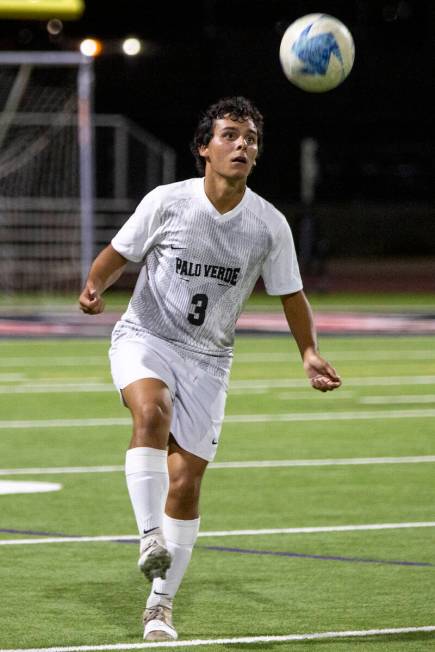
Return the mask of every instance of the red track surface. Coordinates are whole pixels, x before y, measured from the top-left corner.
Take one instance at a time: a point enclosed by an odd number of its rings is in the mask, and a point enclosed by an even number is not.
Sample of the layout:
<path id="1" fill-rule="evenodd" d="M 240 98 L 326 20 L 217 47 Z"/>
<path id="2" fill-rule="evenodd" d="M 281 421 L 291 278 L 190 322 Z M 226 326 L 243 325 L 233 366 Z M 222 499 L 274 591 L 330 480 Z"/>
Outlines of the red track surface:
<path id="1" fill-rule="evenodd" d="M 94 317 L 73 313 L 42 313 L 27 316 L 0 318 L 0 337 L 109 337 L 119 313 L 106 313 Z M 435 315 L 397 314 L 376 314 L 341 312 L 320 312 L 315 313 L 316 326 L 319 334 L 435 334 Z M 242 313 L 237 324 L 237 332 L 242 333 L 284 333 L 289 331 L 284 315 L 279 313 L 261 312 L 255 313 Z"/>

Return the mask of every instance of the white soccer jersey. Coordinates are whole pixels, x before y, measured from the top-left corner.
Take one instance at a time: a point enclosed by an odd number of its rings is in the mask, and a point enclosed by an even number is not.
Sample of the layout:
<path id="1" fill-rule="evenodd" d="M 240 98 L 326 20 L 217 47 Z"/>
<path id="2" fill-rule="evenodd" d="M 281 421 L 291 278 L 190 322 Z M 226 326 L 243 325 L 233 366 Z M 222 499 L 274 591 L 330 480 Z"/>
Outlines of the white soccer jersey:
<path id="1" fill-rule="evenodd" d="M 247 188 L 241 202 L 229 212 L 221 215 L 205 195 L 203 178 L 196 178 L 158 187 L 146 195 L 132 215 L 112 240 L 113 248 L 128 260 L 144 263 L 128 307 L 121 319 L 121 324 L 130 325 L 138 332 L 150 333 L 169 342 L 205 364 L 224 369 L 230 367 L 236 322 L 246 301 L 259 277 L 263 278 L 267 292 L 272 295 L 282 295 L 302 290 L 302 285 L 291 230 L 284 216 L 271 204 Z"/>

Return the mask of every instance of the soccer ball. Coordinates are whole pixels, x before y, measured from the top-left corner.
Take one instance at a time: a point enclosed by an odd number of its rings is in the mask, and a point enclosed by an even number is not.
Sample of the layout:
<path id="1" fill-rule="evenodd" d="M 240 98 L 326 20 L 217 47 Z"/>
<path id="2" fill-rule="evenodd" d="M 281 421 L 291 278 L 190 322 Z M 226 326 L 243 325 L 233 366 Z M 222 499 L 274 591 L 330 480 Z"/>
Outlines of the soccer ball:
<path id="1" fill-rule="evenodd" d="M 344 81 L 353 67 L 355 49 L 352 35 L 346 26 L 336 18 L 326 14 L 314 13 L 303 16 L 288 26 L 281 40 L 279 55 L 284 74 L 290 82 L 305 91 L 316 93 L 326 92 L 336 87 Z"/>

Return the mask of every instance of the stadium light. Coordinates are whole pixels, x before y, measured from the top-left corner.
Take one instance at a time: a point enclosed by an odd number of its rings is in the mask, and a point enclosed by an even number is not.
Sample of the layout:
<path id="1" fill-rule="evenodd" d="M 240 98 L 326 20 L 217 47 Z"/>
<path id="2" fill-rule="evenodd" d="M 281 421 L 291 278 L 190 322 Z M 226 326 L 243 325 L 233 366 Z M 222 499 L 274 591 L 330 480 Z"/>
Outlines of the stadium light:
<path id="1" fill-rule="evenodd" d="M 52 19 L 50 19 L 47 23 L 46 27 L 47 31 L 50 35 L 51 36 L 59 36 L 63 30 L 63 25 L 62 21 L 56 18 Z"/>
<path id="2" fill-rule="evenodd" d="M 134 37 L 129 37 L 124 40 L 122 44 L 122 49 L 124 53 L 129 56 L 136 56 L 141 52 L 142 48 L 142 44 L 140 40 Z"/>
<path id="3" fill-rule="evenodd" d="M 95 57 L 101 54 L 103 47 L 102 42 L 96 39 L 92 38 L 87 38 L 80 42 L 80 50 L 83 55 L 90 57 Z"/>

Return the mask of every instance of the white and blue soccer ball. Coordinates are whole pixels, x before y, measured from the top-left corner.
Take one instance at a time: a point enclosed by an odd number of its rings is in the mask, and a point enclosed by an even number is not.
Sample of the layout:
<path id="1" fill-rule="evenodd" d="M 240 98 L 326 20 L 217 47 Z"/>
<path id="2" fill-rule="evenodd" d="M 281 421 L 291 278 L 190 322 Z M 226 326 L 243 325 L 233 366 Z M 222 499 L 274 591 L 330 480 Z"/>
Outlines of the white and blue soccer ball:
<path id="1" fill-rule="evenodd" d="M 351 32 L 339 19 L 326 14 L 314 13 L 303 16 L 288 26 L 281 40 L 279 55 L 284 74 L 290 82 L 305 91 L 316 93 L 326 92 L 340 85 L 349 74 L 353 66 L 355 53 L 354 41 Z"/>

